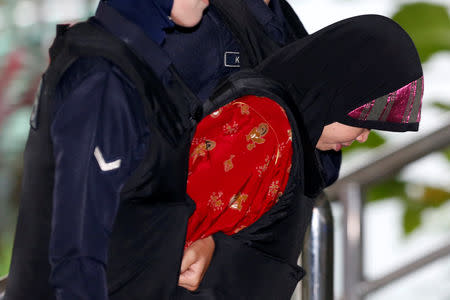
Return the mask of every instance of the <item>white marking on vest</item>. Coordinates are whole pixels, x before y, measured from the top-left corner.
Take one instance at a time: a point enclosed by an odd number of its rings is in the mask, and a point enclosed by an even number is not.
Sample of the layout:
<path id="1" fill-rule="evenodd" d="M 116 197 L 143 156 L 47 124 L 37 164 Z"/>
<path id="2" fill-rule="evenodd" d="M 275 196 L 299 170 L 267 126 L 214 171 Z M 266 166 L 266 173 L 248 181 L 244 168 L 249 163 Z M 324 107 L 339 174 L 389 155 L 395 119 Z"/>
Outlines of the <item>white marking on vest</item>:
<path id="1" fill-rule="evenodd" d="M 121 159 L 116 160 L 112 162 L 106 163 L 102 153 L 101 152 L 99 148 L 100 147 L 96 147 L 94 151 L 94 155 L 99 165 L 101 170 L 106 172 L 107 171 L 111 171 L 120 168 L 121 163 Z"/>
<path id="2" fill-rule="evenodd" d="M 240 67 L 240 52 L 236 52 L 227 51 L 224 55 L 224 65 L 227 67 Z"/>

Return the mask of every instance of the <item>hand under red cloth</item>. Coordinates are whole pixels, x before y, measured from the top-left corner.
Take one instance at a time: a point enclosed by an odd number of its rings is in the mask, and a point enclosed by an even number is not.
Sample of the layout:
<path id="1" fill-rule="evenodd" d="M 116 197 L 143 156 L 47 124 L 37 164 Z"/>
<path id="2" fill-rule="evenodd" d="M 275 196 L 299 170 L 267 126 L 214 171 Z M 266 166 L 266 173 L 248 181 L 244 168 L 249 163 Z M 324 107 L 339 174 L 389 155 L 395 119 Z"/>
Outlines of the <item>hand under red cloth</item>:
<path id="1" fill-rule="evenodd" d="M 189 247 L 185 249 L 182 261 L 179 280 L 178 285 L 187 289 L 191 291 L 195 291 L 199 286 L 208 267 L 211 261 L 214 251 L 215 247 L 215 243 L 212 237 L 210 235 L 209 237 L 195 241 Z"/>

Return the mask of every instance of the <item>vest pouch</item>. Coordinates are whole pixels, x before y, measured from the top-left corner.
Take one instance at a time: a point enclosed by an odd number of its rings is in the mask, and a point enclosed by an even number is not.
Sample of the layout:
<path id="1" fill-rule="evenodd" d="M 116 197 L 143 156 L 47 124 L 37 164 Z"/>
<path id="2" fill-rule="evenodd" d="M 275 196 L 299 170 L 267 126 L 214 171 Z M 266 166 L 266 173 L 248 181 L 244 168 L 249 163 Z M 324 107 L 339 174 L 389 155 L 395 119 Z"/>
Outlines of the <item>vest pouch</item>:
<path id="1" fill-rule="evenodd" d="M 201 285 L 199 291 L 211 289 L 217 291 L 217 299 L 221 299 L 220 296 L 221 290 L 225 287 L 227 288 L 226 293 L 231 296 L 225 299 L 265 299 L 269 300 L 277 299 L 281 300 L 290 298 L 298 282 L 305 274 L 304 270 L 299 266 L 290 264 L 283 260 L 258 250 L 241 242 L 233 237 L 219 233 L 214 236 L 216 244 L 215 254 Z M 183 299 L 197 299 L 188 297 Z"/>
<path id="2" fill-rule="evenodd" d="M 236 299 L 236 298 L 228 294 L 217 288 L 214 289 L 210 288 L 203 288 L 201 287 L 197 290 L 192 292 L 182 287 L 177 286 L 176 293 L 172 300 L 223 300 Z"/>
<path id="3" fill-rule="evenodd" d="M 123 204 L 116 221 L 117 225 L 111 236 L 110 250 L 107 273 L 109 294 L 111 300 L 169 299 L 174 294 L 178 279 L 185 239 L 187 221 L 193 210 L 191 205 L 184 203 L 135 203 L 127 201 Z"/>

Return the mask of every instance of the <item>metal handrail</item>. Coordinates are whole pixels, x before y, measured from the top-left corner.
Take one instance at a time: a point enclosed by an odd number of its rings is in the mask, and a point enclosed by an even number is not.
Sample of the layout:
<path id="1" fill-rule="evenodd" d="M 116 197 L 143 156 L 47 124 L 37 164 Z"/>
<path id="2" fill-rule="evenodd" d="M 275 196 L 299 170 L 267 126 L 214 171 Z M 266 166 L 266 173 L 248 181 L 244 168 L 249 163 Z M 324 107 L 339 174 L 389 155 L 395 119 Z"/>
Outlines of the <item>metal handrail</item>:
<path id="1" fill-rule="evenodd" d="M 375 280 L 365 281 L 363 267 L 363 208 L 365 200 L 365 188 L 370 185 L 375 184 L 394 175 L 405 166 L 435 151 L 442 150 L 450 145 L 450 124 L 448 120 L 446 125 L 427 136 L 405 146 L 381 156 L 366 164 L 356 171 L 342 178 L 334 185 L 327 189 L 327 194 L 333 199 L 338 199 L 343 204 L 344 212 L 343 225 L 344 243 L 344 291 L 343 300 L 360 300 L 370 293 L 412 273 L 417 270 L 443 257 L 450 255 L 450 245 L 448 244 L 402 267 Z"/>
<path id="2" fill-rule="evenodd" d="M 355 182 L 362 186 L 365 186 L 377 183 L 388 177 L 393 175 L 407 165 L 433 152 L 444 149 L 450 145 L 450 121 L 445 126 L 424 137 L 398 149 L 389 152 L 376 158 L 364 165 L 356 171 L 341 178 L 333 185 L 325 190 L 327 194 L 333 201 L 337 198 L 339 190 L 345 185 L 350 182 Z M 450 116 L 446 120 L 450 120 Z"/>
<path id="3" fill-rule="evenodd" d="M 330 203 L 326 195 L 322 193 L 314 202 L 311 223 L 306 232 L 302 253 L 299 259 L 299 263 L 307 270 L 307 274 L 297 287 L 290 300 L 332 300 L 334 297 L 334 282 L 333 278 L 334 264 L 334 223 Z"/>
<path id="4" fill-rule="evenodd" d="M 302 256 L 302 262 L 304 267 L 308 272 L 302 283 L 302 299 L 313 300 L 331 300 L 334 296 L 334 282 L 333 278 L 334 268 L 334 229 L 333 218 L 330 203 L 324 193 L 315 200 L 310 228 L 306 233 L 304 246 Z"/>
<path id="5" fill-rule="evenodd" d="M 361 295 L 365 295 L 375 291 L 387 285 L 396 280 L 403 278 L 404 276 L 416 271 L 442 257 L 446 256 L 450 254 L 450 242 L 447 245 L 424 256 L 418 259 L 415 259 L 413 263 L 408 264 L 378 279 L 372 280 L 369 282 L 363 282 L 359 285 L 358 290 Z"/>

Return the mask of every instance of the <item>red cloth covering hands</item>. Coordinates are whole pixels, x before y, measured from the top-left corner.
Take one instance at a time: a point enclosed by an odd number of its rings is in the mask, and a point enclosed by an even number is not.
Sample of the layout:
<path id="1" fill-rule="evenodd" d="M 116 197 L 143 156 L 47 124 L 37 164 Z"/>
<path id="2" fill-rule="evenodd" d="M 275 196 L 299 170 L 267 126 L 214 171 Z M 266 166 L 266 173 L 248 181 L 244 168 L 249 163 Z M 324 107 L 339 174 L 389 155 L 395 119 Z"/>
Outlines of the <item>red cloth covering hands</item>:
<path id="1" fill-rule="evenodd" d="M 290 124 L 284 110 L 279 104 L 268 98 L 253 96 L 245 96 L 234 101 L 216 111 L 202 120 L 198 126 L 191 146 L 187 189 L 188 195 L 196 202 L 196 209 L 189 220 L 186 241 L 186 248 L 195 241 L 209 236 L 217 232 L 221 231 L 228 235 L 236 233 L 255 222 L 276 203 L 286 187 L 292 162 L 292 137 Z"/>

